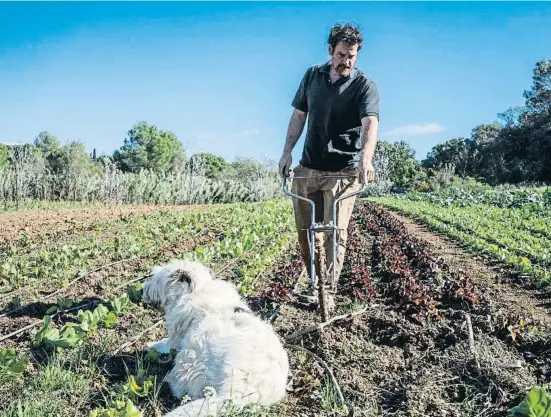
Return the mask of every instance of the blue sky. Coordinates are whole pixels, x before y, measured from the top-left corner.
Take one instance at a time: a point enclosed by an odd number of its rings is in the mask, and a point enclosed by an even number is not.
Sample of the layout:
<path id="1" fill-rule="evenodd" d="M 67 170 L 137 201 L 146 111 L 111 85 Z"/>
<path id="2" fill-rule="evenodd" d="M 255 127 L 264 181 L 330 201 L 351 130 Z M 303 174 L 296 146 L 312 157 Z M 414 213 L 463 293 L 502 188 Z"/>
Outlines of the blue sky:
<path id="1" fill-rule="evenodd" d="M 335 22 L 352 20 L 360 24 L 366 41 L 356 64 L 376 81 L 380 90 L 380 139 L 392 141 L 403 139 L 411 144 L 420 160 L 436 144 L 456 136 L 467 136 L 475 125 L 494 121 L 498 113 L 523 102 L 522 93 L 531 86 L 533 67 L 538 59 L 551 58 L 551 4 L 542 2 L 423 2 L 338 2 L 148 3 L 144 2 L 36 3 L 0 3 L 0 142 L 31 142 L 40 131 L 47 130 L 64 142 L 81 139 L 89 150 L 109 153 L 121 146 L 128 130 L 141 119 L 176 134 L 189 152 L 211 152 L 232 161 L 236 156 L 279 159 L 285 139 L 293 95 L 307 66 L 328 60 L 326 41 L 329 29 Z M 295 148 L 293 164 L 298 162 L 304 137 Z"/>

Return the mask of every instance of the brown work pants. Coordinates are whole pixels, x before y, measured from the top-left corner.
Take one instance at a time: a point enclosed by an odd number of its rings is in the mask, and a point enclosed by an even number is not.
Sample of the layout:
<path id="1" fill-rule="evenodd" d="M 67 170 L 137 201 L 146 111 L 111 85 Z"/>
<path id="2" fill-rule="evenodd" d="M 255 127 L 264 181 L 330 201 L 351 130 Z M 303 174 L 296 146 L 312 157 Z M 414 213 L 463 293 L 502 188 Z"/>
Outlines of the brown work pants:
<path id="1" fill-rule="evenodd" d="M 315 221 L 329 223 L 332 219 L 333 202 L 343 195 L 358 191 L 361 185 L 357 177 L 357 170 L 352 170 L 335 172 L 314 170 L 298 165 L 294 170 L 294 177 L 308 177 L 306 178 L 294 178 L 292 184 L 292 192 L 315 202 Z M 333 237 L 332 233 L 317 232 L 315 237 L 316 245 L 315 252 L 317 257 L 317 244 L 321 239 L 325 241 L 324 245 L 326 255 L 327 285 L 331 285 L 333 269 L 335 267 L 335 278 L 334 287 L 336 287 L 343 265 L 347 236 L 347 230 L 356 198 L 356 194 L 339 202 L 337 206 L 336 217 L 338 227 L 337 236 L 337 259 L 334 263 L 332 245 Z M 302 258 L 310 278 L 310 250 L 308 240 L 308 230 L 311 224 L 311 203 L 295 198 L 293 200 L 296 226 Z M 327 175 L 336 176 L 348 176 L 345 178 L 326 178 Z M 319 278 L 319 266 L 316 262 L 316 274 Z"/>

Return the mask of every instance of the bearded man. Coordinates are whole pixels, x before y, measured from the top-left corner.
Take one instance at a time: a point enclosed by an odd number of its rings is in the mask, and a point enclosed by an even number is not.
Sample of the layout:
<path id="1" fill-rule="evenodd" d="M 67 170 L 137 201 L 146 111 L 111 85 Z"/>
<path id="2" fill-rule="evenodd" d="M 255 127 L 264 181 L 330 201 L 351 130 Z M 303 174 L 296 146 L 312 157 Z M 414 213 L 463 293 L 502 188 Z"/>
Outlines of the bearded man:
<path id="1" fill-rule="evenodd" d="M 331 59 L 324 64 L 313 65 L 306 70 L 291 104 L 294 108 L 290 119 L 283 153 L 279 163 L 280 175 L 289 176 L 292 159 L 291 154 L 308 121 L 304 147 L 299 165 L 293 170 L 296 177 L 308 177 L 293 179 L 292 192 L 314 201 L 316 206 L 315 221 L 329 222 L 332 218 L 332 203 L 342 195 L 359 191 L 361 186 L 374 179 L 373 156 L 377 139 L 379 119 L 379 92 L 376 82 L 355 65 L 364 40 L 359 30 L 351 24 L 335 25 L 331 30 L 328 39 L 328 51 Z M 334 271 L 335 281 L 339 278 L 343 265 L 347 236 L 347 229 L 356 198 L 353 196 L 340 202 L 337 211 L 339 241 L 337 259 L 332 259 L 332 234 L 320 234 L 316 239 L 325 238 L 327 276 L 331 281 Z M 310 254 L 307 235 L 310 224 L 310 202 L 293 199 L 296 228 L 303 261 L 310 276 Z M 333 290 L 338 282 L 327 282 L 329 307 L 334 308 Z M 315 291 L 309 295 L 312 301 L 317 301 Z"/>

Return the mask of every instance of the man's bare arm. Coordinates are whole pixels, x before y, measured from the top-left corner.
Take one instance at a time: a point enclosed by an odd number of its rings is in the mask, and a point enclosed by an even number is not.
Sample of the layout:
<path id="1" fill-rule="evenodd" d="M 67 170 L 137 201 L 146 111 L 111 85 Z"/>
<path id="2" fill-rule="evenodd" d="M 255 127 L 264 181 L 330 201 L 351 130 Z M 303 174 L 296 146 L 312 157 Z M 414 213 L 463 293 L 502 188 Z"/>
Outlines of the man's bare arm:
<path id="1" fill-rule="evenodd" d="M 377 140 L 378 130 L 378 126 L 379 122 L 377 116 L 367 116 L 361 119 L 362 126 L 361 133 L 361 143 L 363 143 L 362 157 L 364 160 L 364 162 L 371 163 L 375 149 L 376 144 Z"/>
<path id="2" fill-rule="evenodd" d="M 304 128 L 307 116 L 307 113 L 299 110 L 298 109 L 294 109 L 289 122 L 286 140 L 284 148 L 284 153 L 291 153 L 302 133 Z"/>
<path id="3" fill-rule="evenodd" d="M 372 161 L 376 145 L 378 132 L 378 126 L 379 122 L 377 116 L 367 116 L 361 119 L 362 126 L 361 133 L 361 143 L 363 143 L 359 167 L 360 180 L 364 183 L 374 180 L 374 169 L 372 163 Z"/>
<path id="4" fill-rule="evenodd" d="M 289 122 L 287 134 L 283 152 L 279 164 L 279 171 L 282 176 L 288 174 L 292 161 L 292 151 L 303 131 L 307 117 L 307 113 L 296 109 L 294 109 Z"/>

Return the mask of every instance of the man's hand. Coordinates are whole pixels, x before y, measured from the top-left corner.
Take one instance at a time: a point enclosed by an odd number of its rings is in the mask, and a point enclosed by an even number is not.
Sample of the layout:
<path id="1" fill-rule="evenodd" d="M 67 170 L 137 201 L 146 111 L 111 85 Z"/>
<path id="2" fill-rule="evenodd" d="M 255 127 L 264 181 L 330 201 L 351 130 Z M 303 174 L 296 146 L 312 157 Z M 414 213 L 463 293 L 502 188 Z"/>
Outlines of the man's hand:
<path id="1" fill-rule="evenodd" d="M 366 184 L 369 182 L 374 180 L 374 168 L 371 162 L 366 161 L 362 158 L 359 165 L 358 170 L 359 179 L 361 184 Z"/>
<path id="2" fill-rule="evenodd" d="M 282 177 L 284 176 L 288 176 L 290 172 L 290 169 L 292 161 L 292 157 L 291 152 L 284 152 L 281 157 L 280 161 L 279 162 L 279 172 Z"/>

